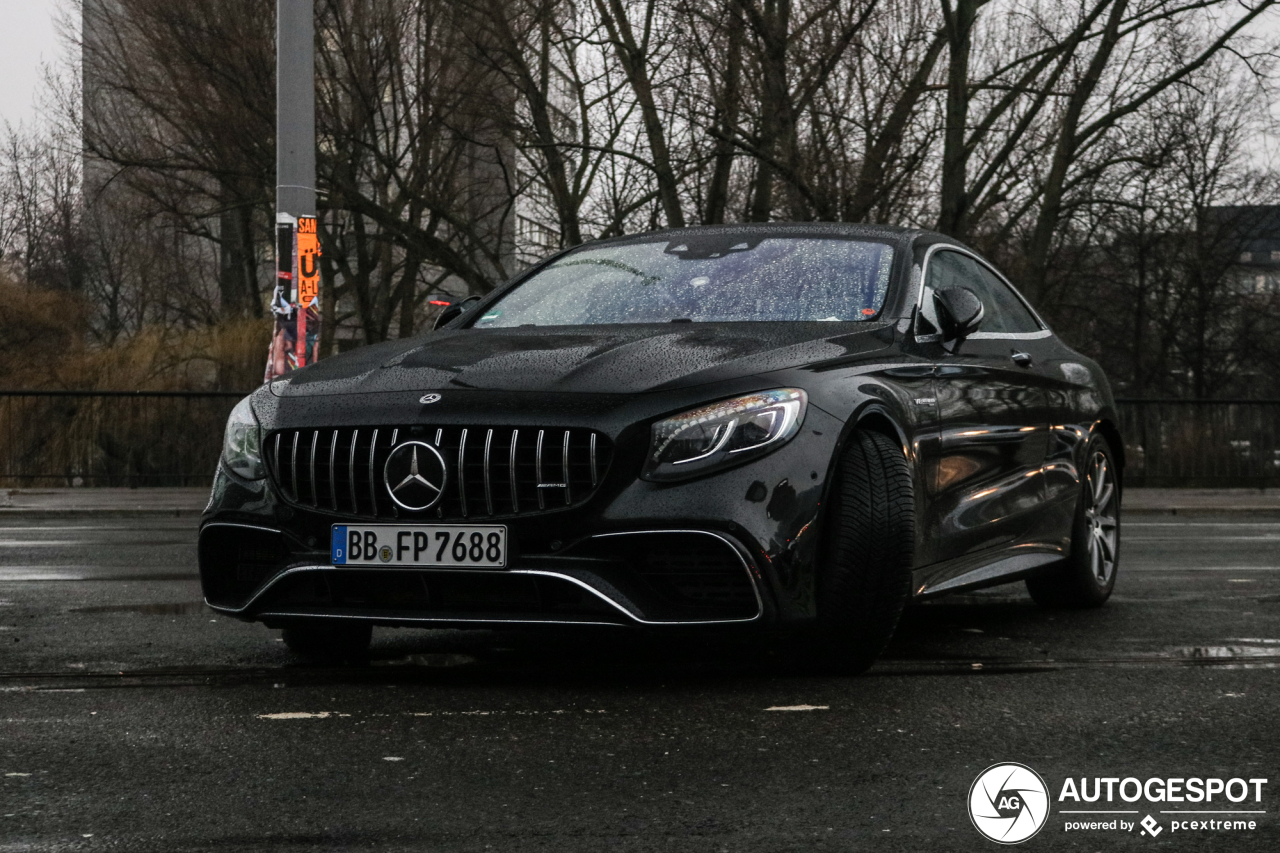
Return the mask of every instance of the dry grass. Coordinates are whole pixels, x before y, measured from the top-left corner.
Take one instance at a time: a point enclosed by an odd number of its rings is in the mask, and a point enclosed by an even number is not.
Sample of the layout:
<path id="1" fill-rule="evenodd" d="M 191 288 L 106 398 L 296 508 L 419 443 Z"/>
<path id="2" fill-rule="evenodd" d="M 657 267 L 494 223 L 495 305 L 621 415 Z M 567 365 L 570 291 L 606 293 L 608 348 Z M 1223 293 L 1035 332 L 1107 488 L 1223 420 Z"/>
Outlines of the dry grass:
<path id="1" fill-rule="evenodd" d="M 0 386 L 7 389 L 108 390 L 235 390 L 247 392 L 261 382 L 271 330 L 271 320 L 240 319 L 193 329 L 168 329 L 152 325 L 109 346 L 95 342 L 89 334 L 86 319 L 90 311 L 77 295 L 26 288 L 0 277 Z"/>
<path id="2" fill-rule="evenodd" d="M 107 347 L 89 335 L 87 307 L 76 295 L 31 289 L 0 278 L 0 390 L 149 391 L 250 391 L 261 382 L 271 328 L 269 320 L 233 320 L 217 326 L 175 330 L 150 327 Z M 0 396 L 0 483 L 6 486 L 180 484 L 207 482 L 216 464 L 223 422 L 235 399 L 32 397 Z"/>

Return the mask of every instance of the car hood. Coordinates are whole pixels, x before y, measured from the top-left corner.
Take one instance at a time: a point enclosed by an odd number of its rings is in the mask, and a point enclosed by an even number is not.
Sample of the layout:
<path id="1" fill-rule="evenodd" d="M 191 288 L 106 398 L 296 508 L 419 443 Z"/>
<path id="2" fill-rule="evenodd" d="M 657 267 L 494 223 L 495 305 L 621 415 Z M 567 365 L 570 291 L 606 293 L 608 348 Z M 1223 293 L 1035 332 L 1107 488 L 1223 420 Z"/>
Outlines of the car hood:
<path id="1" fill-rule="evenodd" d="M 270 385 L 273 394 L 283 397 L 426 390 L 457 389 L 625 394 L 687 387 L 809 364 L 848 359 L 883 349 L 892 342 L 892 325 L 883 322 L 823 323 L 650 324 L 441 331 L 419 338 L 372 346 L 321 361 Z"/>

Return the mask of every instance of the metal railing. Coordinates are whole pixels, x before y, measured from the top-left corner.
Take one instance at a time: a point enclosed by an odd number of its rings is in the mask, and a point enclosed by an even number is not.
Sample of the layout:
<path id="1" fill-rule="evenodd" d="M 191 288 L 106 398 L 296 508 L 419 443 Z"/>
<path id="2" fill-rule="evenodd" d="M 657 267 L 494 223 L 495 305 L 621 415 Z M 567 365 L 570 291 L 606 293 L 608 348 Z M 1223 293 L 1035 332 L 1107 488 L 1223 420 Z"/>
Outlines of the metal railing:
<path id="1" fill-rule="evenodd" d="M 1210 400 L 1170 398 L 1172 399 L 1117 399 L 1120 430 L 1125 442 L 1127 464 L 1124 481 L 1131 486 L 1280 487 L 1280 400 Z"/>
<path id="2" fill-rule="evenodd" d="M 226 418 L 242 394 L 238 392 L 0 391 L 0 486 L 145 486 L 208 485 L 215 470 Z M 1229 486 L 1280 487 L 1280 400 L 1118 399 L 1119 420 L 1127 455 L 1126 484 L 1134 486 Z"/>
<path id="3" fill-rule="evenodd" d="M 11 487 L 52 486 L 209 486 L 217 463 L 227 416 L 244 394 L 238 392 L 126 391 L 46 391 L 0 390 L 0 485 Z"/>

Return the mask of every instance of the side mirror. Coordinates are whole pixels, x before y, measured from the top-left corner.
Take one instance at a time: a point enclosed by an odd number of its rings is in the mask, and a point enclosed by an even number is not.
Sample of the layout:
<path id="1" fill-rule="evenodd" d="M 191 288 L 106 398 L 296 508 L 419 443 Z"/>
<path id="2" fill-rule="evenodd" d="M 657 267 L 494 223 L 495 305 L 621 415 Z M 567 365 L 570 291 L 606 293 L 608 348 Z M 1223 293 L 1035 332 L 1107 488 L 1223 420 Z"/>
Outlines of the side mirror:
<path id="1" fill-rule="evenodd" d="M 984 315 L 984 306 L 978 296 L 968 288 L 960 287 L 953 287 L 936 291 L 934 295 L 936 314 L 945 340 L 959 339 L 967 336 L 978 330 Z"/>
<path id="2" fill-rule="evenodd" d="M 465 312 L 470 305 L 480 301 L 481 297 L 473 295 L 462 300 L 450 303 L 443 309 L 437 317 L 433 326 L 433 330 L 438 330 Z"/>

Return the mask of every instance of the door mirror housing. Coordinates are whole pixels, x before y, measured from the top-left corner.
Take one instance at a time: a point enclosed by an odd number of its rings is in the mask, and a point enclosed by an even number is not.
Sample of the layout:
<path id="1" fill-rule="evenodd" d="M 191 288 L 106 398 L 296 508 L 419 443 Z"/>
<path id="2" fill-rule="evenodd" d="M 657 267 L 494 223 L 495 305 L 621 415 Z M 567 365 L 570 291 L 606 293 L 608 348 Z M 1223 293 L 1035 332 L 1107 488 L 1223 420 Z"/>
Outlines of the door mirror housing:
<path id="1" fill-rule="evenodd" d="M 980 299 L 972 290 L 962 287 L 952 287 L 936 291 L 934 295 L 936 313 L 944 340 L 953 340 L 966 337 L 978 329 L 984 316 L 984 306 Z"/>
<path id="2" fill-rule="evenodd" d="M 481 300 L 480 296 L 473 295 L 461 300 L 450 303 L 443 309 L 437 317 L 433 326 L 433 330 L 438 330 L 456 318 L 460 316 L 472 305 Z"/>

